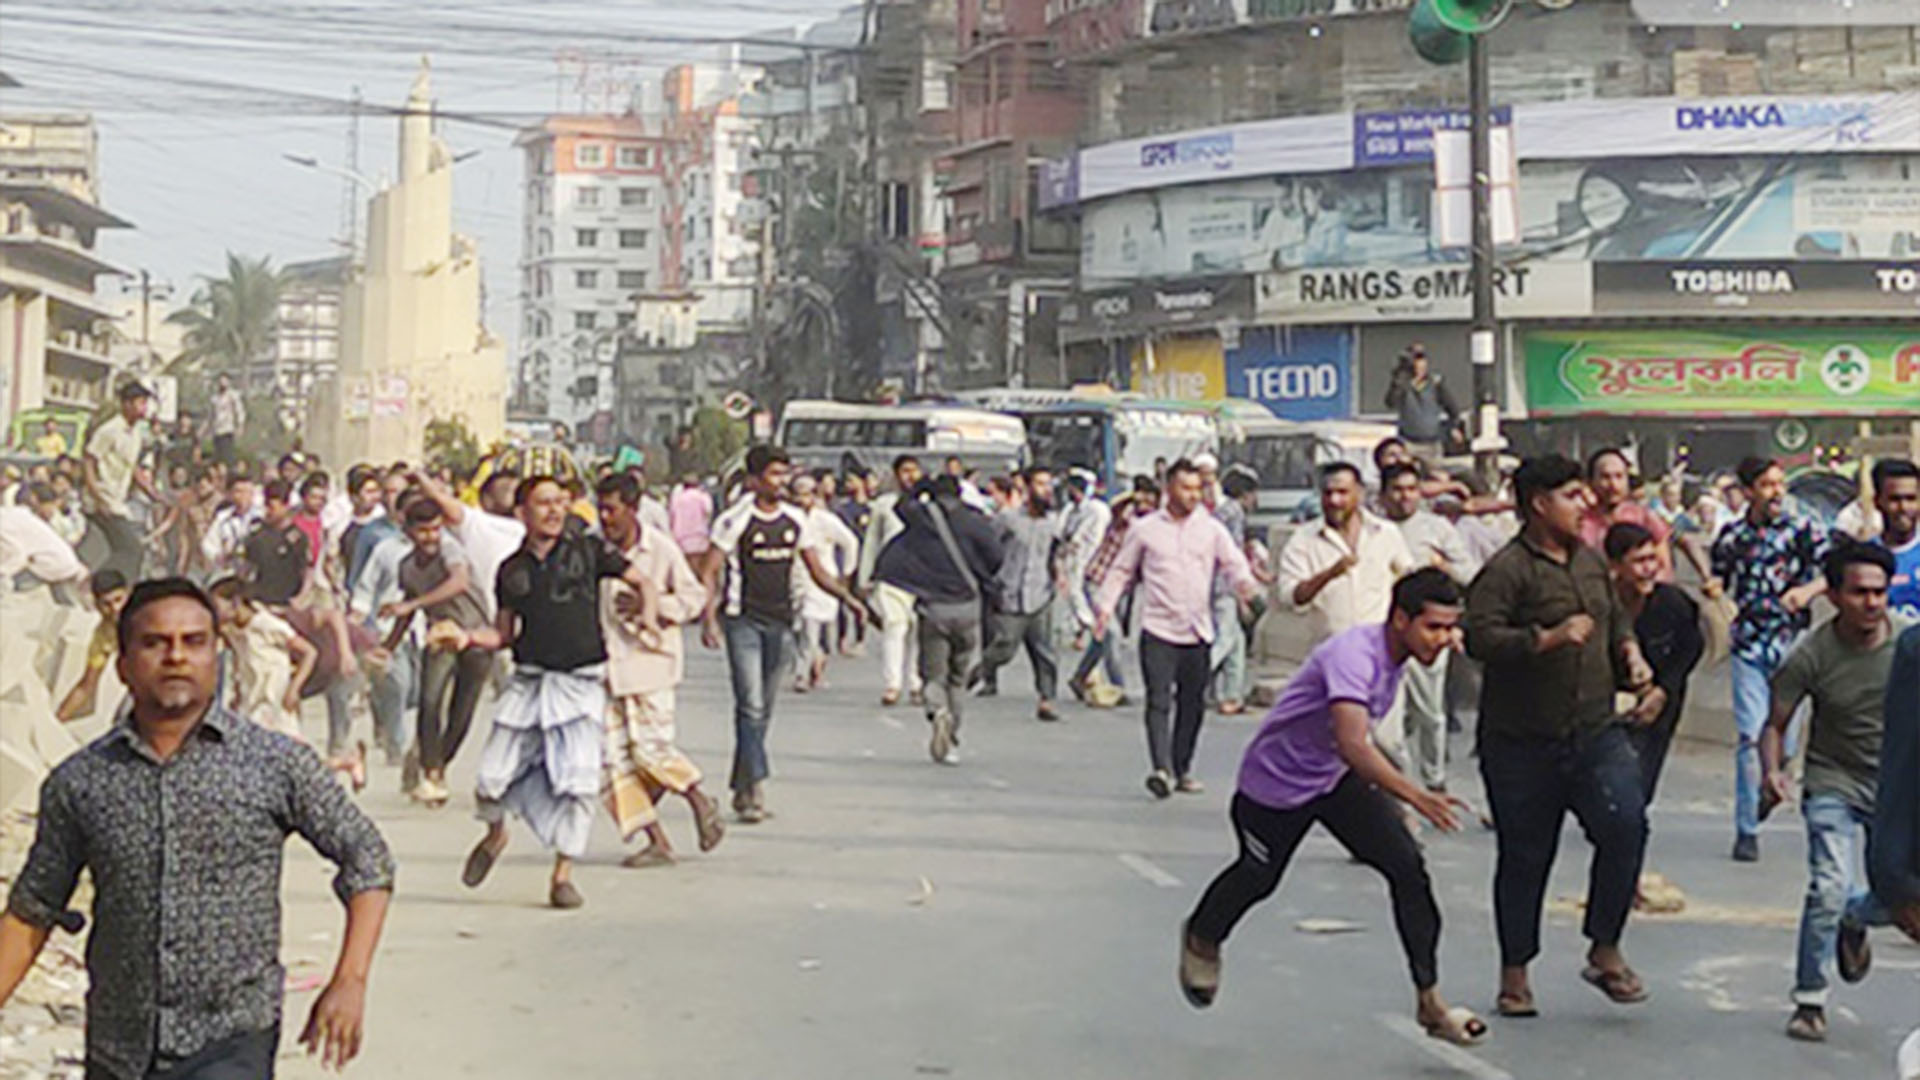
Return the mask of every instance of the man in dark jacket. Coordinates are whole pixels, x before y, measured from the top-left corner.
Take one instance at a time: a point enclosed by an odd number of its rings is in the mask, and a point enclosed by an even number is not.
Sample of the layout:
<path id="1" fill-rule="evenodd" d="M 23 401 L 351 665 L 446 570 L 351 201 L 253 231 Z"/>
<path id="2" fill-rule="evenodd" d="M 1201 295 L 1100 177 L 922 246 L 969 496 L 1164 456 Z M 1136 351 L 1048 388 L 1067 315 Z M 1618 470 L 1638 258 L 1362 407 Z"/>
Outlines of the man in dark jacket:
<path id="1" fill-rule="evenodd" d="M 1394 372 L 1386 397 L 1386 405 L 1397 413 L 1399 437 L 1410 444 L 1415 444 L 1416 455 L 1429 461 L 1444 454 L 1447 437 L 1461 425 L 1460 411 L 1450 391 L 1438 373 L 1432 371 L 1424 346 L 1416 343 L 1402 356 Z"/>
<path id="2" fill-rule="evenodd" d="M 954 763 L 966 681 L 980 643 L 986 592 L 1003 562 L 1003 548 L 989 519 L 961 501 L 958 480 L 944 474 L 920 485 L 913 498 L 900 500 L 895 511 L 905 528 L 880 553 L 875 573 L 880 579 L 899 583 L 915 596 L 921 673 L 926 686 L 926 713 L 932 728 L 930 753 L 935 762 Z M 955 561 L 955 550 L 965 565 Z"/>
<path id="3" fill-rule="evenodd" d="M 1898 639 L 1887 689 L 1875 821 L 1868 837 L 1868 868 L 1873 890 L 1905 935 L 1920 944 L 1920 625 L 1906 629 Z"/>

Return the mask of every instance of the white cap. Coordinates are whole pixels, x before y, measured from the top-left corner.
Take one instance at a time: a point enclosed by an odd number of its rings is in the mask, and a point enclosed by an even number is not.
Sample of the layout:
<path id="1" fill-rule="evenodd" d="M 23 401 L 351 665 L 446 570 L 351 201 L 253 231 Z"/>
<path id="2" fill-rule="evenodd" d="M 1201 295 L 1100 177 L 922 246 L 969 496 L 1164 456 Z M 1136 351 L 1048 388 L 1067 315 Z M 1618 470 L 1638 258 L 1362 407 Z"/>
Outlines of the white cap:
<path id="1" fill-rule="evenodd" d="M 1203 452 L 1194 456 L 1191 460 L 1194 465 L 1201 470 L 1218 471 L 1219 459 L 1212 452 Z"/>

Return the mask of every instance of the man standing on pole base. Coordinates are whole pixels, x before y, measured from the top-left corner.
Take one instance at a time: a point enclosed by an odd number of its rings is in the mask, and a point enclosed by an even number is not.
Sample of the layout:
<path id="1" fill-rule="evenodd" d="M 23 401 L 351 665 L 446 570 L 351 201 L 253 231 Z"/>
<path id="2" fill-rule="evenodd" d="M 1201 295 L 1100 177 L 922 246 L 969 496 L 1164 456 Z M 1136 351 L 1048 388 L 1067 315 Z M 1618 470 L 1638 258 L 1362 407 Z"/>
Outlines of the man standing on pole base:
<path id="1" fill-rule="evenodd" d="M 1426 664 L 1458 643 L 1461 596 L 1458 587 L 1440 570 L 1426 568 L 1396 583 L 1388 622 L 1353 628 L 1320 644 L 1289 683 L 1245 754 L 1230 812 L 1240 847 L 1236 861 L 1213 881 L 1183 928 L 1179 981 L 1190 1003 L 1203 1008 L 1213 1003 L 1220 982 L 1221 946 L 1246 911 L 1273 893 L 1303 837 L 1315 823 L 1323 824 L 1353 857 L 1380 872 L 1388 881 L 1396 925 L 1416 989 L 1416 1019 L 1432 1037 L 1467 1046 L 1483 1040 L 1488 1027 L 1468 1010 L 1448 1007 L 1436 988 L 1440 915 L 1418 845 L 1402 824 L 1389 799 L 1399 799 L 1444 831 L 1457 831 L 1456 800 L 1424 790 L 1408 779 L 1373 745 L 1368 729 L 1390 709 L 1402 668 L 1410 661 Z"/>
<path id="2" fill-rule="evenodd" d="M 803 513 L 785 501 L 791 458 L 779 447 L 758 444 L 745 455 L 746 482 L 750 497 L 731 506 L 715 521 L 711 547 L 702 572 L 709 595 L 703 622 L 703 644 L 717 649 L 722 639 L 721 611 L 724 604 L 724 635 L 734 698 L 735 749 L 731 779 L 733 809 L 743 824 L 758 824 L 771 816 L 765 806 L 763 784 L 770 772 L 765 741 L 779 685 L 791 678 L 798 573 L 807 573 L 820 588 L 847 604 L 860 606 L 862 602 L 820 561 Z M 727 572 L 723 591 L 720 580 L 723 563 Z"/>
<path id="3" fill-rule="evenodd" d="M 108 1080 L 255 1080 L 274 1076 L 286 978 L 280 959 L 282 863 L 288 836 L 297 832 L 338 868 L 332 888 L 347 910 L 336 970 L 314 1005 L 300 1040 L 330 1067 L 342 1067 L 360 1051 L 367 980 L 394 883 L 394 860 L 376 828 L 346 796 L 311 749 L 225 709 L 215 701 L 219 626 L 212 599 L 185 578 L 141 582 L 117 618 L 118 669 L 133 706 L 111 731 L 61 762 L 44 783 L 34 842 L 0 919 L 0 1006 L 20 984 L 55 927 L 70 922 L 66 910 L 83 869 L 94 883 L 93 927 L 87 950 L 86 1076 Z"/>
<path id="4" fill-rule="evenodd" d="M 1242 551 L 1223 526 L 1202 506 L 1203 486 L 1200 470 L 1183 458 L 1168 468 L 1165 508 L 1132 525 L 1098 592 L 1093 637 L 1103 637 L 1121 597 L 1139 579 L 1141 586 L 1141 662 L 1146 691 L 1145 717 L 1151 768 L 1145 785 L 1156 798 L 1165 799 L 1173 792 L 1198 793 L 1204 789 L 1190 771 L 1205 713 L 1205 694 L 1212 675 L 1210 648 L 1216 634 L 1212 588 L 1217 573 L 1241 599 L 1251 599 L 1259 590 Z"/>
<path id="5" fill-rule="evenodd" d="M 1594 847 L 1583 932 L 1591 943 L 1583 978 L 1619 1005 L 1644 1001 L 1648 993 L 1618 947 L 1634 900 L 1647 834 L 1639 764 L 1613 706 L 1616 689 L 1630 688 L 1644 699 L 1654 680 L 1634 638 L 1633 619 L 1616 598 L 1605 560 L 1578 540 L 1586 496 L 1579 464 L 1558 454 L 1523 461 L 1514 476 L 1515 500 L 1524 525 L 1520 535 L 1492 557 L 1473 584 L 1467 605 L 1466 640 L 1469 653 L 1487 666 L 1479 716 L 1481 770 L 1498 836 L 1494 904 L 1502 964 L 1498 1008 L 1507 1017 L 1538 1015 L 1527 969 L 1538 953 L 1543 902 L 1567 811 L 1574 813 Z"/>
<path id="6" fill-rule="evenodd" d="M 549 892 L 549 904 L 558 909 L 579 908 L 585 901 L 571 879 L 572 862 L 585 852 L 601 787 L 606 649 L 599 620 L 599 582 L 619 577 L 642 593 L 637 625 L 657 634 L 657 602 L 652 583 L 601 539 L 567 529 L 570 494 L 553 476 L 534 476 L 521 482 L 516 497 L 528 530 L 524 546 L 500 566 L 496 588 L 499 610 L 495 627 L 452 637 L 448 647 L 512 648 L 517 670 L 500 697 L 475 778 L 479 817 L 489 828 L 468 857 L 461 879 L 469 888 L 480 886 L 507 845 L 506 815 L 510 811 L 523 819 L 555 857 Z"/>

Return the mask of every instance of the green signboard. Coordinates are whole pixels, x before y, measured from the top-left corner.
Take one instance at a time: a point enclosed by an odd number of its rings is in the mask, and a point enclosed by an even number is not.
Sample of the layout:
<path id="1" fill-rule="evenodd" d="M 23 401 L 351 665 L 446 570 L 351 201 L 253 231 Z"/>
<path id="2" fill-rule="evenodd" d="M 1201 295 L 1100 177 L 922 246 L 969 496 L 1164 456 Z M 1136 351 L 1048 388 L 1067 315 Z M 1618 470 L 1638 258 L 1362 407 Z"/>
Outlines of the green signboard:
<path id="1" fill-rule="evenodd" d="M 1530 412 L 1537 416 L 1604 414 L 1920 415 L 1920 324 L 1906 331 L 1871 328 L 1754 328 L 1744 331 L 1678 328 L 1647 329 L 1556 329 L 1523 332 L 1522 341 Z"/>

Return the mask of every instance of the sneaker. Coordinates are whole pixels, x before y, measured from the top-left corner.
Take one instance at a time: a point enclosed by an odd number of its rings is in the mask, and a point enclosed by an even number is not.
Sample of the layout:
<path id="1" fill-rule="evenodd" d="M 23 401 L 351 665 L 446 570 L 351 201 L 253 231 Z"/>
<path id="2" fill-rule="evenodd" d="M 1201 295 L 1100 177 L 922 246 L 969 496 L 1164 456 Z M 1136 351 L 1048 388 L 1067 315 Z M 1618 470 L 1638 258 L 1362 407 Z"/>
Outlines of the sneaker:
<path id="1" fill-rule="evenodd" d="M 931 720 L 932 731 L 929 750 L 932 760 L 937 763 L 947 763 L 952 752 L 953 719 L 951 713 L 944 708 L 936 711 Z"/>
<path id="2" fill-rule="evenodd" d="M 1837 953 L 1838 971 L 1844 981 L 1851 984 L 1860 982 L 1869 974 L 1872 962 L 1872 954 L 1866 926 L 1852 918 L 1843 916 L 1839 926 L 1837 940 Z"/>
<path id="3" fill-rule="evenodd" d="M 1060 720 L 1060 715 L 1050 702 L 1042 700 L 1038 705 L 1036 711 L 1036 719 L 1045 722 L 1052 722 Z"/>
<path id="4" fill-rule="evenodd" d="M 1794 1040 L 1808 1042 L 1824 1042 L 1827 1037 L 1827 1021 L 1823 1007 L 1808 1005 L 1800 1005 L 1795 1010 L 1786 1028 L 1787 1035 Z"/>
<path id="5" fill-rule="evenodd" d="M 1744 863 L 1755 863 L 1759 861 L 1759 847 L 1757 836 L 1748 834 L 1738 836 L 1734 845 L 1731 856 L 1734 861 Z"/>
<path id="6" fill-rule="evenodd" d="M 1168 773 L 1162 770 L 1156 770 L 1148 775 L 1145 781 L 1146 788 L 1153 794 L 1156 799 L 1166 799 L 1172 794 L 1173 786 L 1173 779 Z"/>
<path id="7" fill-rule="evenodd" d="M 1200 794 L 1205 792 L 1204 785 L 1198 780 L 1190 776 L 1179 778 L 1175 786 L 1177 792 L 1185 794 Z"/>
<path id="8" fill-rule="evenodd" d="M 1196 1008 L 1207 1008 L 1213 1003 L 1220 983 L 1221 963 L 1218 947 L 1213 948 L 1211 958 L 1204 952 L 1183 923 L 1181 933 L 1182 946 L 1179 967 L 1179 978 L 1182 991 L 1188 1002 Z"/>

